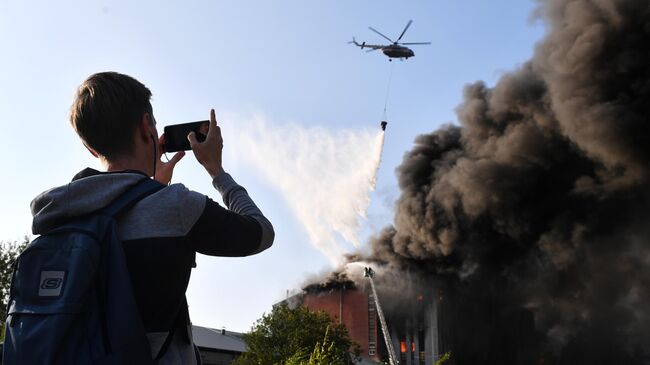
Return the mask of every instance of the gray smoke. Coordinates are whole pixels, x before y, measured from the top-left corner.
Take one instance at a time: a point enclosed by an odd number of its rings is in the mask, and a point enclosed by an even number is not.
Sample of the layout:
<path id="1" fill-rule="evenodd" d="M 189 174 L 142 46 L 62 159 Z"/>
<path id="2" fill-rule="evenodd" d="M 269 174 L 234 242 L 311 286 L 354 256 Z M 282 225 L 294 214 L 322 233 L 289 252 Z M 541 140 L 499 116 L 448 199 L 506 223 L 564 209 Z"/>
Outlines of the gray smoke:
<path id="1" fill-rule="evenodd" d="M 648 360 L 650 337 L 650 188 L 650 4 L 649 0 L 551 0 L 540 2 L 537 14 L 547 23 L 548 33 L 536 48 L 533 58 L 519 69 L 503 76 L 492 89 L 480 81 L 466 87 L 462 104 L 456 109 L 460 126 L 448 125 L 430 134 L 418 136 L 397 172 L 402 193 L 397 203 L 394 224 L 373 240 L 371 260 L 422 273 L 433 281 L 443 278 L 459 302 L 470 297 L 478 307 L 485 303 L 501 308 L 493 311 L 497 328 L 501 319 L 532 315 L 539 339 L 531 340 L 535 359 L 564 364 L 641 363 Z M 480 317 L 458 315 L 452 326 L 490 336 L 500 330 L 482 325 Z M 472 344 L 459 351 L 472 352 Z M 464 363 L 482 359 L 466 357 Z M 481 363 L 497 358 L 486 356 Z"/>

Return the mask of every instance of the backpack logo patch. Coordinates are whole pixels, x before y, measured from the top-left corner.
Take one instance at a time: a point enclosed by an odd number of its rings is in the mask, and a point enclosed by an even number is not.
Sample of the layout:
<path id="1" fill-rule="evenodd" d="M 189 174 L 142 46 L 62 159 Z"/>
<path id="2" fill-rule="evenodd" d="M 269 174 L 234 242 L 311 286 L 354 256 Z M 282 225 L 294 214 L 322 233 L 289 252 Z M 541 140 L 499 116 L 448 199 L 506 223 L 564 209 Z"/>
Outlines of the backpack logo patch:
<path id="1" fill-rule="evenodd" d="M 65 275 L 65 271 L 41 271 L 39 290 L 39 296 L 50 297 L 56 297 L 60 296 L 63 287 L 63 283 Z"/>

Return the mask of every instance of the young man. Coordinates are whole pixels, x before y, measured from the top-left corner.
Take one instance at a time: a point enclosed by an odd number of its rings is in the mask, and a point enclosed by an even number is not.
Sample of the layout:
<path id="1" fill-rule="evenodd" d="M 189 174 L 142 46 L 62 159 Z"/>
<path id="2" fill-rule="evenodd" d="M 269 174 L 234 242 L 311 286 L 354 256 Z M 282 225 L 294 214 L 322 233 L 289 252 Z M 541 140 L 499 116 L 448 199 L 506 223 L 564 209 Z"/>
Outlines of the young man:
<path id="1" fill-rule="evenodd" d="M 150 342 L 152 357 L 158 354 L 169 333 L 173 333 L 171 343 L 159 364 L 196 364 L 200 362 L 192 343 L 191 329 L 185 294 L 196 252 L 214 256 L 245 256 L 258 253 L 270 247 L 274 238 L 273 228 L 246 192 L 222 167 L 222 137 L 213 109 L 210 113 L 210 124 L 206 139 L 199 143 L 193 133 L 188 136 L 194 155 L 210 176 L 213 185 L 222 196 L 226 209 L 202 194 L 188 190 L 181 184 L 172 184 L 140 201 L 118 221 L 119 234 L 124 242 L 125 253 L 137 304 Z M 174 167 L 185 153 L 177 153 L 167 164 L 160 161 L 165 136 L 159 138 L 150 102 L 151 92 L 143 84 L 129 76 L 113 72 L 93 74 L 80 86 L 71 109 L 70 122 L 91 154 L 99 159 L 103 168 L 102 172 L 88 168 L 78 173 L 69 184 L 46 191 L 32 202 L 33 234 L 43 234 L 63 221 L 95 211 L 105 206 L 143 178 L 152 177 L 164 184 L 170 183 Z"/>

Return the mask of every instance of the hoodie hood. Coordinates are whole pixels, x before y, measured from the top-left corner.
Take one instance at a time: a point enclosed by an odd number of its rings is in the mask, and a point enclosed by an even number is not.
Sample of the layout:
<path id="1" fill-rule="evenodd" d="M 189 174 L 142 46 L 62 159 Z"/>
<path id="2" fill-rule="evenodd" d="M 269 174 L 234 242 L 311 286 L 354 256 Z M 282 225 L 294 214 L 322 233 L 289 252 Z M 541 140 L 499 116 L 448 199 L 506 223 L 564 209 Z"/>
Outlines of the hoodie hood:
<path id="1" fill-rule="evenodd" d="M 76 175 L 71 183 L 45 191 L 37 196 L 31 203 L 31 211 L 33 216 L 32 231 L 34 235 L 40 235 L 73 218 L 82 216 L 100 209 L 104 207 L 139 181 L 147 177 L 139 172 L 112 172 L 104 173 L 88 168 Z"/>

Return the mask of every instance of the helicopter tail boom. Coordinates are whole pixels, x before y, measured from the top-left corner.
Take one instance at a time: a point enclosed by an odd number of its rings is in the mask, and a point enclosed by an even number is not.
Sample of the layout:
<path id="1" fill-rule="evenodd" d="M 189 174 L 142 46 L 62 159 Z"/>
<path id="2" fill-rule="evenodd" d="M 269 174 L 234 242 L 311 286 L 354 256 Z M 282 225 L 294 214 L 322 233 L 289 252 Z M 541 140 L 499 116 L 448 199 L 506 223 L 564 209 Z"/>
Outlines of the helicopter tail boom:
<path id="1" fill-rule="evenodd" d="M 353 40 L 348 42 L 349 44 L 353 44 L 363 49 L 367 48 L 371 50 L 369 51 L 380 49 L 384 47 L 385 46 L 379 45 L 367 45 L 365 41 L 359 44 L 353 36 Z"/>
<path id="2" fill-rule="evenodd" d="M 361 49 L 365 49 L 364 48 L 366 44 L 366 42 L 365 41 L 361 43 L 361 44 L 357 42 L 355 38 L 353 36 L 353 40 L 347 43 L 352 44 L 353 44 L 361 48 Z"/>

